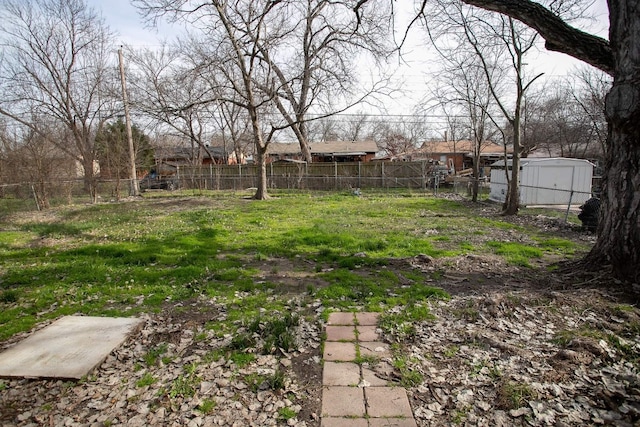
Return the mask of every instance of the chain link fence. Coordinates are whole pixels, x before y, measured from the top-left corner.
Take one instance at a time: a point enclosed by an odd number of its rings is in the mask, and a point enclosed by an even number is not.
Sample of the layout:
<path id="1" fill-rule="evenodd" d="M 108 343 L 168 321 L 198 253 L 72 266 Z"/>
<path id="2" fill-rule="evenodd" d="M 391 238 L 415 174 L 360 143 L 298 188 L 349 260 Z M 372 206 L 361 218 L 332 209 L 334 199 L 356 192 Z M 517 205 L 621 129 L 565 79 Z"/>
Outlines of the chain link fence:
<path id="1" fill-rule="evenodd" d="M 438 193 L 443 191 L 471 195 L 472 177 L 465 177 L 452 179 L 442 167 L 426 162 L 312 163 L 287 162 L 268 164 L 266 169 L 268 188 L 272 190 L 349 191 L 372 189 L 387 190 L 408 190 Z M 184 190 L 243 191 L 257 187 L 259 170 L 258 165 L 207 165 L 198 167 L 184 166 L 178 167 L 175 175 L 155 178 L 149 187 L 149 180 L 140 181 L 142 191 L 150 187 L 164 189 L 151 191 Z M 0 212 L 34 210 L 76 203 L 94 203 L 81 179 L 50 182 L 30 182 L 0 185 Z M 96 202 L 114 201 L 129 197 L 130 180 L 120 179 L 116 180 L 97 180 Z M 480 180 L 480 192 L 488 195 L 488 182 Z M 161 185 L 164 179 L 172 185 Z"/>

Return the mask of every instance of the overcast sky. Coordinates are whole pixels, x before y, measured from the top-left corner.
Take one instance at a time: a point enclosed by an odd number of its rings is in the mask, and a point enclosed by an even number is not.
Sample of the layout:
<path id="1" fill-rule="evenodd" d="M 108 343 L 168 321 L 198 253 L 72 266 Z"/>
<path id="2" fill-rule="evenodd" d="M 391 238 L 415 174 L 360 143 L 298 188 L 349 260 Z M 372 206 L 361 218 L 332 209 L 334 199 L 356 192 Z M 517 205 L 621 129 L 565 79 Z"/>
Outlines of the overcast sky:
<path id="1" fill-rule="evenodd" d="M 160 29 L 146 27 L 137 10 L 130 4 L 130 0 L 89 0 L 90 4 L 101 13 L 109 27 L 117 33 L 117 44 L 129 44 L 134 47 L 149 47 L 158 46 L 163 39 L 171 40 L 179 30 L 163 23 Z M 405 58 L 408 62 L 399 72 L 407 95 L 402 98 L 408 100 L 404 102 L 398 101 L 398 105 L 392 107 L 390 112 L 399 114 L 408 113 L 406 105 L 417 101 L 418 94 L 424 91 L 425 83 L 424 66 L 423 59 L 427 58 L 428 47 L 423 44 L 423 35 L 418 31 L 414 31 L 412 36 L 413 46 L 406 49 L 407 54 Z M 528 62 L 536 65 L 535 70 L 529 70 L 533 73 L 544 72 L 547 78 L 559 78 L 580 64 L 580 62 L 563 54 L 544 51 L 536 58 L 529 57 Z M 583 29 L 607 38 L 608 27 L 608 12 L 606 0 L 595 0 L 593 7 L 594 12 L 598 17 L 598 22 L 594 22 L 590 27 Z"/>

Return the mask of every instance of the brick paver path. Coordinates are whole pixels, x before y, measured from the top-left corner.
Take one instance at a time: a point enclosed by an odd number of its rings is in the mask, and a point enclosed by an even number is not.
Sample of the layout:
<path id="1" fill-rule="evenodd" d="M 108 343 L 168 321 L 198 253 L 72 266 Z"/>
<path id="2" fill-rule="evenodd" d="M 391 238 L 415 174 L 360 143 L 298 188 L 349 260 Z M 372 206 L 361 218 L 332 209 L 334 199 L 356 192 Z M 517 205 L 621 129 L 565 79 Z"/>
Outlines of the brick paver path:
<path id="1" fill-rule="evenodd" d="M 324 349 L 323 390 L 321 427 L 417 427 L 405 389 L 395 386 L 376 376 L 374 372 L 356 363 L 359 358 L 385 358 L 391 356 L 388 344 L 381 342 L 376 330 L 378 313 L 349 313 L 339 312 L 330 314 L 326 330 L 326 339 Z"/>

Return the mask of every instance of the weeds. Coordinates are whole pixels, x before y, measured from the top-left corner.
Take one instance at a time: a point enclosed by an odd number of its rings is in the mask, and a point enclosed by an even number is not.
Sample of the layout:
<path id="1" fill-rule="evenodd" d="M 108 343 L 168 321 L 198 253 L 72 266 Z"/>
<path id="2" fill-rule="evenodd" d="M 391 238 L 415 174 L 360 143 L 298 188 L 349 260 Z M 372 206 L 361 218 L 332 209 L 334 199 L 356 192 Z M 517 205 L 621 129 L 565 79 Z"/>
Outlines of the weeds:
<path id="1" fill-rule="evenodd" d="M 17 302 L 19 298 L 19 295 L 17 291 L 13 290 L 6 290 L 1 293 L 0 294 L 0 303 L 10 304 L 13 303 Z"/>
<path id="2" fill-rule="evenodd" d="M 280 421 L 284 421 L 286 422 L 287 420 L 295 418 L 297 414 L 294 410 L 288 407 L 283 407 L 278 410 L 278 418 Z"/>
<path id="3" fill-rule="evenodd" d="M 277 369 L 271 374 L 264 374 L 252 373 L 245 376 L 244 380 L 247 384 L 250 390 L 256 393 L 259 391 L 270 389 L 275 391 L 284 389 L 286 377 L 283 371 Z"/>
<path id="4" fill-rule="evenodd" d="M 517 409 L 526 405 L 530 401 L 538 398 L 538 393 L 527 384 L 514 382 L 504 378 L 498 385 L 497 390 L 497 400 L 496 404 L 498 408 L 506 410 Z"/>
<path id="5" fill-rule="evenodd" d="M 415 387 L 423 383 L 424 379 L 423 375 L 416 370 L 412 369 L 410 365 L 413 361 L 403 355 L 396 355 L 393 361 L 394 368 L 398 371 L 399 375 L 400 383 L 403 387 L 408 388 Z"/>
<path id="6" fill-rule="evenodd" d="M 206 398 L 202 400 L 202 401 L 197 407 L 197 408 L 202 414 L 207 415 L 211 414 L 217 405 L 216 401 L 213 400 L 208 398 Z"/>
<path id="7" fill-rule="evenodd" d="M 158 363 L 159 358 L 167 352 L 168 346 L 166 343 L 161 343 L 149 350 L 143 357 L 144 360 L 147 366 L 154 366 Z"/>
<path id="8" fill-rule="evenodd" d="M 157 380 L 152 374 L 147 372 L 140 379 L 136 381 L 136 386 L 139 388 L 145 387 L 154 384 Z"/>

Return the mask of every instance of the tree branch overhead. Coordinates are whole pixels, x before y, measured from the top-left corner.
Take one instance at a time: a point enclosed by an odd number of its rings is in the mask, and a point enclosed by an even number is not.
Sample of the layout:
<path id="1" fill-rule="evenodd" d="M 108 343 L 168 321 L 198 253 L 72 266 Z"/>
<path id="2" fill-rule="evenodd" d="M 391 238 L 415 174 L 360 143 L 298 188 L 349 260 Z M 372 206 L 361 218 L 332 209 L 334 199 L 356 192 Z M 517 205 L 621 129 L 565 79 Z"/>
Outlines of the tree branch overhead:
<path id="1" fill-rule="evenodd" d="M 538 3 L 527 0 L 461 0 L 466 4 L 501 13 L 509 16 L 520 21 L 534 29 L 545 39 L 545 47 L 549 50 L 564 53 L 583 61 L 611 75 L 614 75 L 614 57 L 609 41 L 599 37 L 582 31 L 571 26 L 551 11 Z"/>

